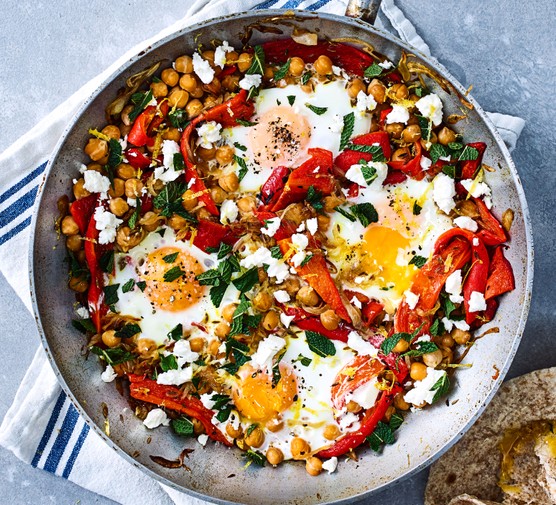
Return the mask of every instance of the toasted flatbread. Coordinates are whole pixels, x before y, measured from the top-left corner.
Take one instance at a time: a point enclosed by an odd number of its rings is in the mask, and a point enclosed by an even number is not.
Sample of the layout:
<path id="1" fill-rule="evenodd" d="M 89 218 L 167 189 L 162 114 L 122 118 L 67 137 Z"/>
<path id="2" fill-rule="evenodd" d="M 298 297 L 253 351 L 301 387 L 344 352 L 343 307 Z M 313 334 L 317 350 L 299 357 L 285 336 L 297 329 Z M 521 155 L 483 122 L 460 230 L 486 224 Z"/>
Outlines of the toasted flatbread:
<path id="1" fill-rule="evenodd" d="M 450 501 L 448 505 L 500 505 L 498 502 L 486 501 L 481 500 L 473 496 L 465 494 L 454 498 Z"/>
<path id="2" fill-rule="evenodd" d="M 515 488 L 507 488 L 505 493 L 498 485 L 501 472 L 502 454 L 500 448 L 500 443 L 509 430 L 516 430 L 543 421 L 556 421 L 556 367 L 534 372 L 504 383 L 495 397 L 479 419 L 463 438 L 432 466 L 425 494 L 425 505 L 447 505 L 452 499 L 467 494 L 486 503 L 503 501 L 507 505 L 535 504 L 540 505 L 556 503 L 556 459 L 553 452 L 545 447 L 543 453 L 543 438 L 535 437 L 516 454 L 509 477 Z M 553 443 L 545 439 L 544 446 Z M 464 505 L 465 501 L 455 502 Z M 556 443 L 549 449 L 556 447 Z"/>

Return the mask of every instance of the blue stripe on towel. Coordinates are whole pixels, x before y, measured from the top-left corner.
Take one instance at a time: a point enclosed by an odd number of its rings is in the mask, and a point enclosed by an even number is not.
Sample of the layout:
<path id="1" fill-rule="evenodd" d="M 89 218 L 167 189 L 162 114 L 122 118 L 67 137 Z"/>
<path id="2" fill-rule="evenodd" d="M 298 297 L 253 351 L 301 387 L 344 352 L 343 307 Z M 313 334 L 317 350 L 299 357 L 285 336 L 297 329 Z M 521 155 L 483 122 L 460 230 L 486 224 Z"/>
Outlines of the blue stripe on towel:
<path id="1" fill-rule="evenodd" d="M 28 209 L 34 204 L 35 200 L 38 190 L 38 186 L 35 186 L 29 191 L 5 209 L 0 213 L 0 227 L 4 227 Z"/>
<path id="2" fill-rule="evenodd" d="M 330 2 L 332 0 L 318 0 L 318 1 L 307 7 L 305 8 L 308 10 L 317 10 L 321 8 Z"/>
<path id="3" fill-rule="evenodd" d="M 18 234 L 23 230 L 29 226 L 31 222 L 31 217 L 28 217 L 23 221 L 5 234 L 1 236 L 0 237 L 0 246 Z"/>
<path id="4" fill-rule="evenodd" d="M 280 0 L 268 0 L 266 1 L 261 3 L 254 7 L 254 9 L 258 9 L 257 10 L 270 8 L 276 4 Z"/>
<path id="5" fill-rule="evenodd" d="M 39 175 L 43 173 L 46 167 L 47 162 L 45 162 L 38 167 L 29 174 L 0 195 L 0 203 L 6 200 L 34 179 Z"/>
<path id="6" fill-rule="evenodd" d="M 31 466 L 36 467 L 49 440 L 53 430 L 58 418 L 66 397 L 65 393 L 62 390 L 59 395 L 45 430 L 32 461 Z"/>
<path id="7" fill-rule="evenodd" d="M 84 425 L 74 447 L 69 459 L 63 472 L 61 476 L 67 479 L 71 473 L 74 464 L 78 456 L 82 446 L 89 432 L 89 427 L 86 423 Z"/>
<path id="8" fill-rule="evenodd" d="M 79 417 L 79 415 L 73 404 L 70 404 L 67 412 L 59 432 L 53 445 L 43 468 L 48 472 L 55 473 L 58 465 L 62 457 L 73 432 L 76 423 Z"/>

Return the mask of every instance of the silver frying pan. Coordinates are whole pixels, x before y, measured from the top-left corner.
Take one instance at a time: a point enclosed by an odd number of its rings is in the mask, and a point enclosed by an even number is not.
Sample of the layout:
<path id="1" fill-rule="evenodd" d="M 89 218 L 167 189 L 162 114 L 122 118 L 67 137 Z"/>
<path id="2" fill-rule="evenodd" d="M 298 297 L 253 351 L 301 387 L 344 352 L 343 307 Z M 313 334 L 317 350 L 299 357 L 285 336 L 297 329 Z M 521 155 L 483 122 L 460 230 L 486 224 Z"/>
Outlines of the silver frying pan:
<path id="1" fill-rule="evenodd" d="M 458 372 L 448 405 L 441 403 L 422 412 L 411 413 L 398 433 L 398 443 L 387 447 L 381 455 L 363 451 L 358 461 L 341 461 L 337 473 L 311 478 L 301 465 L 284 464 L 278 469 L 245 467 L 240 452 L 209 444 L 204 449 L 196 441 L 175 437 L 166 429 L 149 431 L 135 418 L 126 401 L 113 386 L 101 382 L 97 357 L 83 358 L 84 337 L 71 327 L 73 295 L 66 287 L 67 274 L 64 262 L 65 251 L 53 228 L 57 213 L 57 198 L 71 192 L 71 181 L 85 157 L 83 150 L 91 126 L 103 124 L 105 106 L 111 102 L 128 77 L 161 60 L 163 68 L 181 54 L 194 52 L 198 40 L 207 44 L 213 38 L 225 40 L 239 48 L 242 35 L 251 34 L 251 43 L 260 43 L 279 36 L 288 37 L 294 26 L 318 32 L 320 37 L 360 39 L 373 45 L 377 51 L 397 62 L 402 50 L 416 55 L 415 60 L 435 70 L 452 85 L 451 95 L 445 92 L 431 80 L 429 84 L 443 99 L 447 114 L 460 113 L 461 104 L 457 95 L 466 91 L 448 72 L 397 39 L 359 19 L 328 14 L 264 10 L 238 14 L 201 23 L 179 31 L 155 44 L 147 51 L 134 57 L 107 81 L 87 100 L 66 131 L 50 161 L 35 211 L 30 252 L 31 287 L 36 318 L 43 344 L 62 386 L 91 427 L 120 455 L 152 477 L 191 495 L 221 503 L 280 504 L 345 503 L 367 496 L 416 472 L 432 462 L 457 441 L 481 413 L 499 386 L 514 356 L 525 324 L 531 293 L 533 270 L 532 237 L 528 212 L 520 180 L 505 145 L 480 107 L 470 96 L 466 98 L 475 108 L 456 127 L 468 140 L 482 140 L 489 144 L 484 162 L 497 170 L 487 174 L 496 208 L 500 211 L 510 208 L 515 212 L 508 257 L 514 268 L 517 289 L 503 298 L 496 318 L 488 327 L 496 326 L 501 330 L 477 341 L 465 359 L 474 366 Z M 151 455 L 175 460 L 185 446 L 194 449 L 186 463 L 190 470 L 165 468 L 152 460 Z M 373 20 L 376 13 L 376 2 L 363 9 L 353 1 L 347 13 Z M 110 427 L 110 437 L 104 433 L 106 412 Z"/>

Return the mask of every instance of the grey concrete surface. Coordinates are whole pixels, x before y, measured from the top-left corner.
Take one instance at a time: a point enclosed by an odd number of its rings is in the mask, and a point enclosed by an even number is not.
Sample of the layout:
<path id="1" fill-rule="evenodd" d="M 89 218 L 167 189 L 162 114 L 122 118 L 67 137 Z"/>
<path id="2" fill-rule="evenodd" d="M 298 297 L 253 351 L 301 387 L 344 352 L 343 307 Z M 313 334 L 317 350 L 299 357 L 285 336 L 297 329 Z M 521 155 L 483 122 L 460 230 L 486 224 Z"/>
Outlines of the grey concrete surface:
<path id="1" fill-rule="evenodd" d="M 556 354 L 552 337 L 556 323 L 555 284 L 556 236 L 555 232 L 556 179 L 554 148 L 556 141 L 553 98 L 556 94 L 556 39 L 554 35 L 555 0 L 533 0 L 526 2 L 515 0 L 397 0 L 398 5 L 416 25 L 436 56 L 465 85 L 474 85 L 473 94 L 485 109 L 519 115 L 528 121 L 514 154 L 531 210 L 536 250 L 536 277 L 531 311 L 523 340 L 508 377 L 513 377 L 532 370 L 556 365 Z M 51 2 L 24 0 L 17 2 L 0 0 L 0 148 L 4 149 L 82 85 L 139 41 L 154 34 L 183 14 L 191 4 L 191 0 L 136 0 L 123 2 L 70 0 Z M 5 449 L 0 450 L 0 502 L 15 504 L 108 504 L 113 502 L 75 486 L 69 482 L 23 464 Z M 0 417 L 4 416 L 38 344 L 38 337 L 33 320 L 4 279 L 0 278 L 0 340 L 5 358 L 0 374 L 3 393 L 0 397 Z M 368 501 L 388 505 L 412 505 L 421 503 L 427 475 L 425 471 Z"/>

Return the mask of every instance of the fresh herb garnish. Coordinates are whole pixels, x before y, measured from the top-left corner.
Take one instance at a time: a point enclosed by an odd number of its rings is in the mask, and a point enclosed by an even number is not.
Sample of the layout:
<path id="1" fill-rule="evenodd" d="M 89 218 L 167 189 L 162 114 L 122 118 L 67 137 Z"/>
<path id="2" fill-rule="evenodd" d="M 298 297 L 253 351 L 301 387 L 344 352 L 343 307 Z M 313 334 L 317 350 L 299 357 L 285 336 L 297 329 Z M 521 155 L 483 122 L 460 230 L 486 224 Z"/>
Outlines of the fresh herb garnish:
<path id="1" fill-rule="evenodd" d="M 437 336 L 441 335 L 445 333 L 445 329 L 443 324 L 441 320 L 440 319 L 436 319 L 430 327 L 429 331 L 432 336 Z"/>
<path id="2" fill-rule="evenodd" d="M 311 110 L 313 112 L 318 115 L 321 115 L 327 112 L 328 108 L 326 107 L 320 107 L 307 103 L 305 103 L 305 106 Z"/>
<path id="3" fill-rule="evenodd" d="M 432 129 L 432 121 L 428 119 L 423 116 L 416 114 L 415 116 L 417 117 L 421 131 L 421 138 L 427 142 L 430 141 Z"/>
<path id="4" fill-rule="evenodd" d="M 149 102 L 153 99 L 153 95 L 152 90 L 148 90 L 150 91 L 144 92 L 134 93 L 131 97 L 131 101 L 135 106 L 133 110 L 129 114 L 129 119 L 133 122 L 146 107 Z"/>
<path id="5" fill-rule="evenodd" d="M 258 424 L 256 423 L 254 423 L 250 425 L 246 431 L 246 436 L 248 437 L 258 426 Z"/>
<path id="6" fill-rule="evenodd" d="M 141 332 L 141 329 L 139 325 L 135 323 L 129 323 L 124 325 L 121 329 L 115 332 L 115 336 L 124 339 L 130 338 L 137 334 Z"/>
<path id="7" fill-rule="evenodd" d="M 138 281 L 137 280 L 136 285 L 143 293 L 146 287 L 146 282 L 144 281 Z"/>
<path id="8" fill-rule="evenodd" d="M 311 73 L 309 72 L 305 72 L 302 76 L 300 81 L 302 85 L 306 85 L 309 81 L 311 77 Z"/>
<path id="9" fill-rule="evenodd" d="M 389 355 L 401 339 L 403 339 L 410 343 L 417 335 L 423 326 L 421 325 L 410 334 L 405 332 L 394 333 L 393 335 L 387 338 L 382 342 L 381 346 L 381 350 L 384 355 Z"/>
<path id="10" fill-rule="evenodd" d="M 350 112 L 350 113 L 343 116 L 343 127 L 340 139 L 340 143 L 339 150 L 343 151 L 348 144 L 354 130 L 355 120 L 355 116 L 354 112 Z"/>
<path id="11" fill-rule="evenodd" d="M 293 361 L 297 361 L 299 362 L 304 366 L 308 366 L 311 364 L 312 360 L 311 358 L 306 357 L 301 354 L 299 354 L 297 358 Z"/>
<path id="12" fill-rule="evenodd" d="M 183 276 L 186 272 L 182 270 L 179 266 L 175 266 L 165 272 L 163 278 L 165 282 L 172 282 L 178 279 Z"/>
<path id="13" fill-rule="evenodd" d="M 368 145 L 349 143 L 346 148 L 353 151 L 361 152 L 372 155 L 372 161 L 377 162 L 382 162 L 386 161 L 386 157 L 385 157 L 381 145 Z"/>
<path id="14" fill-rule="evenodd" d="M 242 294 L 252 289 L 259 281 L 258 276 L 258 267 L 253 267 L 245 272 L 238 278 L 232 281 L 232 283 Z"/>
<path id="15" fill-rule="evenodd" d="M 252 62 L 249 68 L 245 73 L 249 75 L 256 74 L 264 75 L 265 54 L 263 48 L 259 45 L 254 46 L 254 50 Z"/>
<path id="16" fill-rule="evenodd" d="M 103 359 L 107 363 L 111 365 L 115 365 L 123 363 L 132 360 L 136 357 L 134 355 L 122 347 L 115 347 L 111 348 L 103 349 L 97 346 L 91 346 L 90 351 Z"/>
<path id="17" fill-rule="evenodd" d="M 164 373 L 170 370 L 177 370 L 178 368 L 178 364 L 176 358 L 173 354 L 169 354 L 166 356 L 162 356 L 160 359 L 160 366 Z"/>
<path id="18" fill-rule="evenodd" d="M 247 464 L 244 466 L 246 467 L 250 466 L 252 463 L 258 466 L 263 467 L 265 466 L 265 463 L 266 459 L 264 455 L 251 449 L 248 449 L 244 454 L 244 456 L 247 460 Z"/>
<path id="19" fill-rule="evenodd" d="M 238 179 L 240 183 L 242 180 L 248 172 L 248 170 L 245 159 L 236 155 L 234 155 L 234 162 L 238 164 L 240 168 L 238 172 Z"/>
<path id="20" fill-rule="evenodd" d="M 453 165 L 446 165 L 442 167 L 442 172 L 447 175 L 453 179 L 455 179 L 456 175 L 456 167 Z"/>
<path id="21" fill-rule="evenodd" d="M 424 256 L 415 255 L 409 262 L 410 265 L 414 265 L 418 268 L 422 268 L 426 263 L 427 262 L 427 258 L 423 257 Z"/>
<path id="22" fill-rule="evenodd" d="M 342 215 L 348 219 L 349 221 L 354 222 L 358 219 L 357 218 L 347 210 L 339 206 L 338 206 L 333 210 L 335 210 Z"/>
<path id="23" fill-rule="evenodd" d="M 177 171 L 184 171 L 185 169 L 185 163 L 183 155 L 180 153 L 174 153 L 173 158 L 173 162 L 174 170 Z"/>
<path id="24" fill-rule="evenodd" d="M 171 420 L 171 426 L 173 430 L 177 435 L 184 436 L 194 436 L 194 426 L 192 422 L 188 419 L 184 417 L 179 418 Z"/>
<path id="25" fill-rule="evenodd" d="M 251 329 L 257 328 L 262 318 L 262 314 L 256 315 L 249 315 L 248 311 L 251 306 L 251 302 L 243 294 L 240 300 L 240 302 L 234 312 L 229 335 L 230 337 L 239 334 L 250 334 Z"/>
<path id="26" fill-rule="evenodd" d="M 113 168 L 121 164 L 123 160 L 122 147 L 118 140 L 111 138 L 109 141 L 109 152 L 108 163 L 109 167 Z"/>
<path id="27" fill-rule="evenodd" d="M 243 152 L 247 151 L 247 147 L 243 145 L 238 142 L 234 142 L 233 145 L 238 149 Z"/>
<path id="28" fill-rule="evenodd" d="M 418 347 L 417 349 L 413 349 L 406 352 L 401 355 L 403 357 L 409 356 L 416 357 L 426 354 L 434 352 L 438 350 L 438 346 L 433 342 L 427 341 L 417 342 Z"/>
<path id="29" fill-rule="evenodd" d="M 96 333 L 96 329 L 92 321 L 92 319 L 88 318 L 86 319 L 76 319 L 71 321 L 72 326 L 82 333 L 86 334 L 88 332 L 92 333 Z"/>
<path id="30" fill-rule="evenodd" d="M 284 78 L 287 74 L 290 66 L 291 60 L 289 57 L 285 64 L 280 67 L 275 73 L 273 78 L 275 82 L 276 82 Z"/>
<path id="31" fill-rule="evenodd" d="M 392 428 L 386 423 L 379 421 L 373 433 L 366 438 L 372 450 L 378 452 L 383 445 L 390 445 L 394 443 L 395 439 Z"/>
<path id="32" fill-rule="evenodd" d="M 317 212 L 321 212 L 324 207 L 322 200 L 322 194 L 311 185 L 308 189 L 306 200 Z"/>
<path id="33" fill-rule="evenodd" d="M 239 368 L 244 364 L 252 359 L 247 355 L 249 351 L 249 346 L 230 337 L 228 337 L 225 344 L 226 350 L 226 357 L 228 358 L 231 352 L 234 359 L 234 363 L 229 363 L 223 366 L 222 368 L 232 375 L 236 373 Z"/>
<path id="34" fill-rule="evenodd" d="M 308 345 L 310 350 L 319 356 L 323 357 L 330 356 L 334 356 L 336 353 L 336 349 L 333 343 L 325 336 L 317 332 L 307 330 L 309 331 L 305 332 Z"/>
<path id="35" fill-rule="evenodd" d="M 357 204 L 353 205 L 350 210 L 356 218 L 357 217 L 364 227 L 366 227 L 372 223 L 378 222 L 378 214 L 374 206 L 368 202 Z"/>
<path id="36" fill-rule="evenodd" d="M 300 267 L 303 267 L 308 264 L 308 262 L 312 259 L 313 255 L 314 254 L 311 253 L 307 254 L 300 264 Z"/>
<path id="37" fill-rule="evenodd" d="M 100 257 L 99 262 L 99 266 L 102 271 L 106 273 L 112 273 L 114 266 L 114 250 L 110 250 L 104 252 Z"/>
<path id="38" fill-rule="evenodd" d="M 174 109 L 168 114 L 168 118 L 172 126 L 179 129 L 185 129 L 189 122 L 187 115 L 186 109 Z"/>
<path id="39" fill-rule="evenodd" d="M 207 248 L 207 252 L 212 253 L 217 253 L 217 259 L 220 260 L 226 257 L 232 250 L 232 246 L 223 242 L 221 242 L 218 248 L 209 247 Z"/>
<path id="40" fill-rule="evenodd" d="M 358 161 L 359 163 L 362 174 L 367 184 L 370 185 L 378 176 L 376 168 L 374 166 L 370 166 L 366 160 L 362 159 Z"/>
<path id="41" fill-rule="evenodd" d="M 170 339 L 177 341 L 181 339 L 183 334 L 183 325 L 180 323 L 174 327 L 169 333 L 168 331 L 167 337 Z"/>
<path id="42" fill-rule="evenodd" d="M 136 198 L 136 204 L 135 209 L 132 215 L 128 221 L 128 224 L 131 229 L 134 229 L 136 225 L 138 219 L 139 219 L 141 211 L 141 200 L 140 198 Z"/>
<path id="43" fill-rule="evenodd" d="M 271 253 L 271 257 L 275 259 L 282 259 L 283 257 L 282 253 L 279 246 L 272 246 L 270 249 Z"/>
<path id="44" fill-rule="evenodd" d="M 442 302 L 442 307 L 444 311 L 446 318 L 450 319 L 450 317 L 452 313 L 456 308 L 455 304 L 452 302 L 448 296 L 444 296 Z"/>
<path id="45" fill-rule="evenodd" d="M 435 164 L 438 160 L 439 158 L 443 157 L 447 157 L 449 154 L 446 148 L 441 144 L 435 143 L 437 144 L 432 144 L 429 152 L 431 157 L 432 163 Z"/>
<path id="46" fill-rule="evenodd" d="M 420 215 L 421 211 L 422 211 L 422 207 L 415 201 L 413 205 L 413 207 L 412 211 L 414 215 Z"/>
<path id="47" fill-rule="evenodd" d="M 162 258 L 165 263 L 173 263 L 177 259 L 179 252 L 175 252 L 167 255 Z"/>
<path id="48" fill-rule="evenodd" d="M 383 68 L 376 63 L 374 63 L 367 67 L 364 71 L 364 77 L 371 79 L 377 77 L 382 73 L 383 69 Z"/>
<path id="49" fill-rule="evenodd" d="M 122 287 L 122 292 L 125 293 L 132 291 L 135 285 L 135 283 L 134 279 L 129 279 Z"/>
<path id="50" fill-rule="evenodd" d="M 161 215 L 165 217 L 170 217 L 175 213 L 187 220 L 196 223 L 197 219 L 191 214 L 185 211 L 182 206 L 182 195 L 187 188 L 187 185 L 176 181 L 171 181 L 165 186 L 159 194 L 155 197 L 153 202 L 155 207 L 161 210 Z"/>
<path id="51" fill-rule="evenodd" d="M 111 306 L 118 302 L 119 298 L 117 293 L 118 287 L 119 289 L 120 284 L 112 284 L 114 285 L 109 285 L 104 287 L 103 290 L 105 298 L 104 303 L 105 301 L 106 305 Z"/>
<path id="52" fill-rule="evenodd" d="M 475 148 L 471 147 L 467 145 L 467 147 L 466 145 L 458 158 L 458 161 L 473 161 L 478 159 L 479 155 L 479 151 Z"/>
<path id="53" fill-rule="evenodd" d="M 445 372 L 436 382 L 431 389 L 432 391 L 436 391 L 432 401 L 434 403 L 440 399 L 443 396 L 449 392 L 450 386 L 450 382 L 448 377 Z"/>
<path id="54" fill-rule="evenodd" d="M 230 405 L 231 398 L 229 396 L 221 394 L 213 394 L 210 399 L 214 403 L 212 409 L 219 411 L 216 416 L 217 420 L 221 422 L 225 422 L 229 418 L 233 405 L 234 404 Z"/>
<path id="55" fill-rule="evenodd" d="M 288 102 L 290 106 L 293 106 L 294 102 L 295 104 L 296 96 L 292 95 L 288 95 L 290 96 L 287 96 Z"/>
<path id="56" fill-rule="evenodd" d="M 258 123 L 246 120 L 240 119 L 236 119 L 236 123 L 242 126 L 249 127 L 254 126 Z"/>

